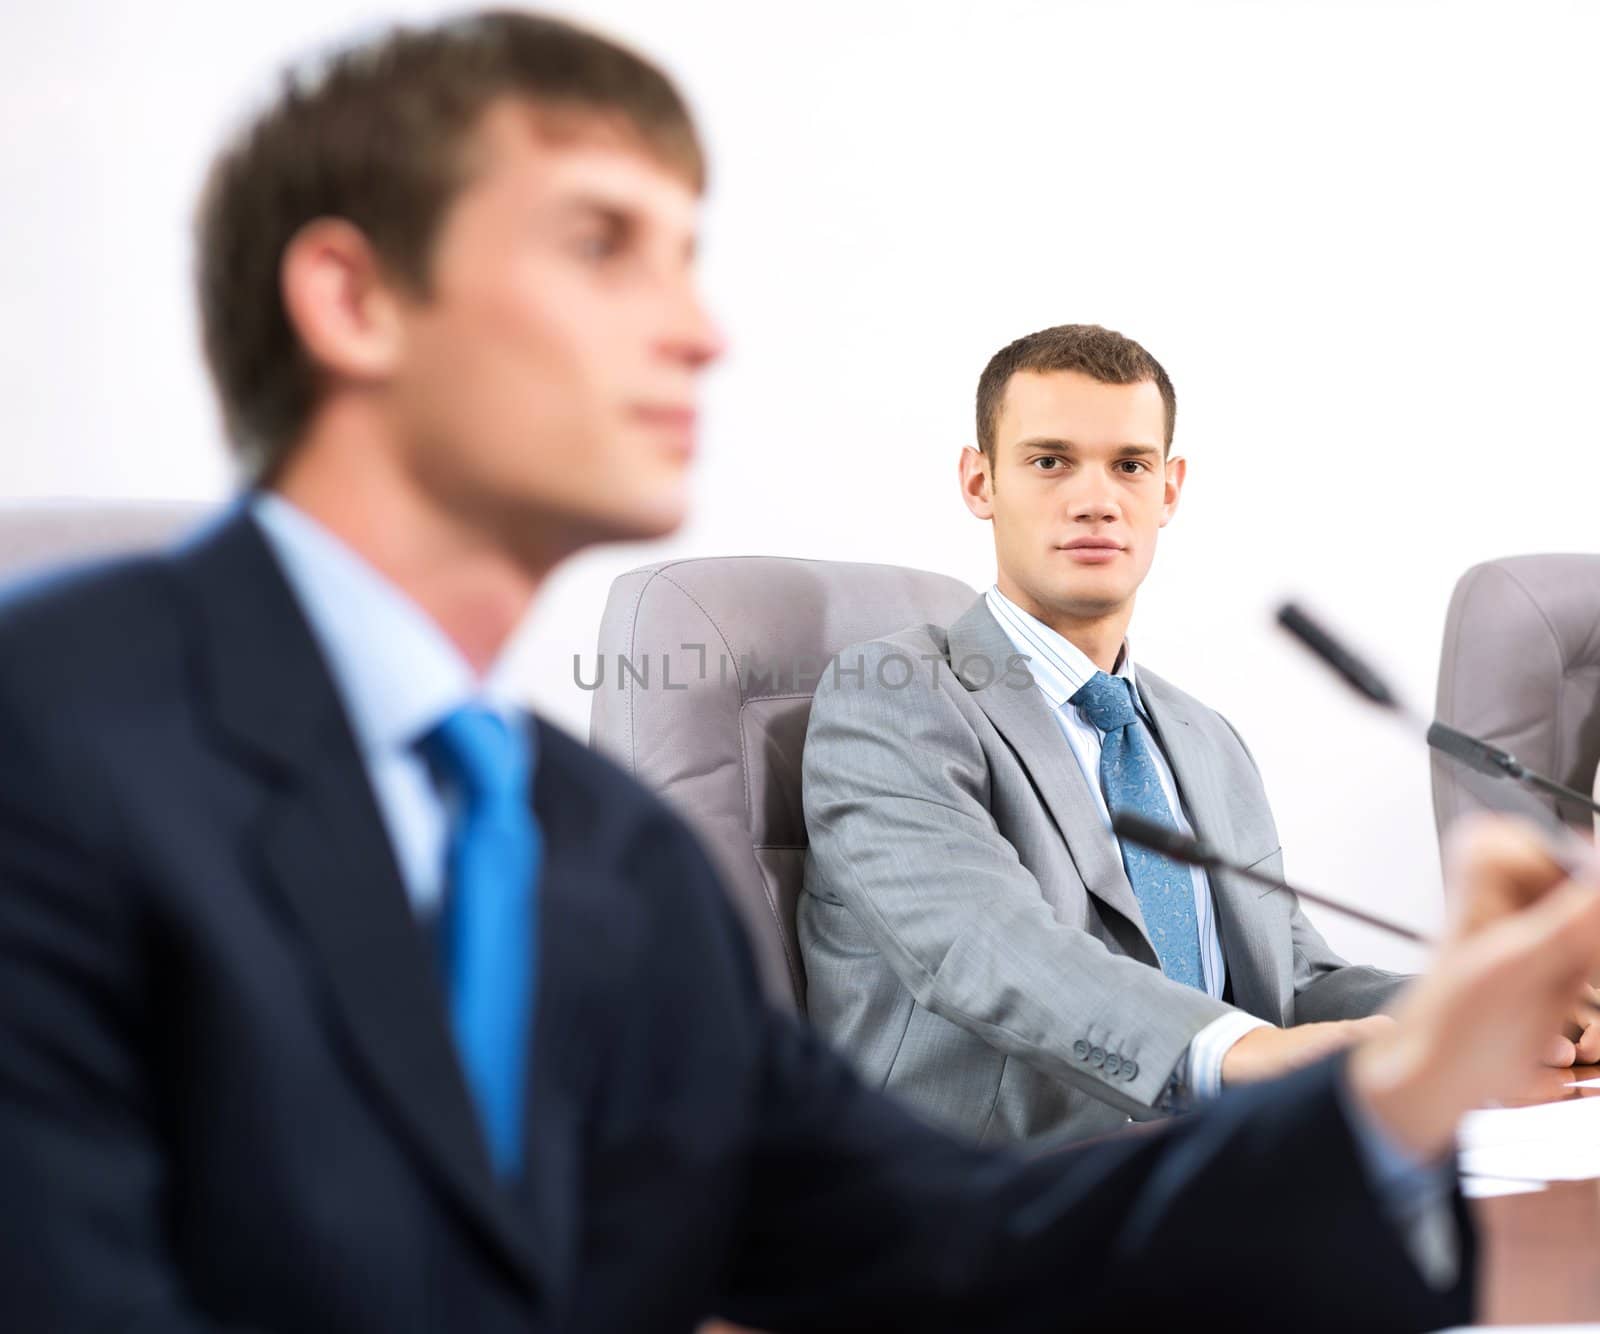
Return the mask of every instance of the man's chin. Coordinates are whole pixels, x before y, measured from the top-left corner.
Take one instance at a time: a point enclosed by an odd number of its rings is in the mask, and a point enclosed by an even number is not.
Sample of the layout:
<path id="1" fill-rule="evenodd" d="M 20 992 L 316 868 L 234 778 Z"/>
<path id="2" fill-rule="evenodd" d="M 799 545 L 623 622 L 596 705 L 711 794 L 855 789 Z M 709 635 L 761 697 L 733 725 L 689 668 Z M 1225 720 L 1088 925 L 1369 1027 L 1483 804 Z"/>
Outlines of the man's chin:
<path id="1" fill-rule="evenodd" d="M 656 503 L 606 507 L 602 509 L 519 505 L 501 511 L 497 517 L 502 536 L 520 564 L 545 573 L 580 553 L 595 547 L 660 540 L 678 531 L 686 520 L 687 504 L 664 499 Z"/>
<path id="2" fill-rule="evenodd" d="M 1044 601 L 1053 614 L 1077 621 L 1093 621 L 1116 615 L 1126 609 L 1133 595 L 1131 590 L 1113 589 L 1088 589 L 1081 587 L 1053 590 Z"/>
<path id="3" fill-rule="evenodd" d="M 669 537 L 681 529 L 687 517 L 688 507 L 685 497 L 675 496 L 650 503 L 642 503 L 610 510 L 589 517 L 586 545 L 652 541 Z"/>

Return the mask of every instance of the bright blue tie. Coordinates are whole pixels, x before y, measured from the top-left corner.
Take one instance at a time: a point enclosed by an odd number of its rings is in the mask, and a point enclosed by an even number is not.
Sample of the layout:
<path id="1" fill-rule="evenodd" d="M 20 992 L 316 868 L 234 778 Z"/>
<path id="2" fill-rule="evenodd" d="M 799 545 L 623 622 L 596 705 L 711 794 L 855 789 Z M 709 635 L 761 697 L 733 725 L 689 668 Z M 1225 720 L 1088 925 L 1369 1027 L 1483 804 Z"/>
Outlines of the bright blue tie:
<path id="1" fill-rule="evenodd" d="M 458 708 L 423 739 L 422 752 L 447 782 L 456 798 L 449 846 L 441 938 L 453 1035 L 498 1177 L 515 1177 L 522 1166 L 523 1116 L 535 991 L 537 952 L 537 886 L 543 842 L 529 802 L 532 758 L 528 735 L 485 707 L 471 705 Z"/>
<path id="2" fill-rule="evenodd" d="M 1177 827 L 1153 756 L 1134 707 L 1131 681 L 1097 671 L 1070 699 L 1104 736 L 1100 761 L 1100 782 L 1109 811 L 1128 811 L 1173 829 Z M 1204 990 L 1193 880 L 1188 868 L 1129 841 L 1121 844 L 1123 862 L 1164 973 L 1175 980 Z"/>

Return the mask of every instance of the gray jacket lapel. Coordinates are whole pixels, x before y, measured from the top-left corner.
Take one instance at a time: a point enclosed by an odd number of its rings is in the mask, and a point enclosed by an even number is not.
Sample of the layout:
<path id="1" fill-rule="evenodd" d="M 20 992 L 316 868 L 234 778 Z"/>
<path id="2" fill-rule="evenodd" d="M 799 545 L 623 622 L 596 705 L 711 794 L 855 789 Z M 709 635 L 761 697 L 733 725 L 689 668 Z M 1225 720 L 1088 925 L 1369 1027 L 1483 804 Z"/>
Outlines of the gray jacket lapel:
<path id="1" fill-rule="evenodd" d="M 1034 685 L 1017 686 L 1017 673 L 1010 673 L 1012 684 L 1007 684 L 1007 664 L 1017 651 L 981 598 L 949 628 L 948 642 L 951 670 L 1021 760 L 1065 842 L 1071 858 L 1087 890 L 1135 925 L 1148 944 L 1148 935 L 1136 897 L 1127 878 L 1116 841 L 1104 825 L 1098 805 L 1044 697 Z M 984 659 L 994 670 L 986 673 L 973 662 L 963 676 L 963 662 Z M 986 674 L 992 678 L 984 688 L 972 688 Z"/>
<path id="2" fill-rule="evenodd" d="M 1216 780 L 1216 768 L 1207 739 L 1194 712 L 1194 702 L 1142 667 L 1135 672 L 1140 696 L 1154 724 L 1158 740 L 1172 768 L 1184 804 L 1197 836 L 1227 856 L 1236 846 L 1228 797 Z M 1260 887 L 1227 871 L 1208 871 L 1235 1005 L 1262 1017 L 1282 1016 L 1276 988 L 1271 981 L 1275 974 L 1271 943 L 1257 928 Z"/>

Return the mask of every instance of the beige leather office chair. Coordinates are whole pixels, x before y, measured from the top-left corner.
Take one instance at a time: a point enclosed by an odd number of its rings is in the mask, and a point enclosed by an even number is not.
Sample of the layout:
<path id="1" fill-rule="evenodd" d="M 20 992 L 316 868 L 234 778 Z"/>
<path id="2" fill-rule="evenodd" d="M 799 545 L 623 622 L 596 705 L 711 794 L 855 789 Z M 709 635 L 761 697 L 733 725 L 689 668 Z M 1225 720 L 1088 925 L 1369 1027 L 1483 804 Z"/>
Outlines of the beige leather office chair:
<path id="1" fill-rule="evenodd" d="M 188 502 L 10 501 L 0 504 L 0 581 L 5 583 L 64 564 L 163 545 L 202 519 L 210 507 Z"/>
<path id="2" fill-rule="evenodd" d="M 580 684 L 593 689 L 590 741 L 673 804 L 705 842 L 748 925 L 765 980 L 774 997 L 804 1005 L 804 978 L 793 927 L 806 843 L 800 785 L 800 762 L 813 689 L 835 655 L 850 644 L 921 622 L 948 625 L 978 596 L 967 584 L 943 575 L 893 566 L 761 557 L 667 561 L 630 571 L 613 582 L 603 616 L 597 661 L 583 665 Z"/>
<path id="3" fill-rule="evenodd" d="M 1458 581 L 1449 606 L 1439 673 L 1437 717 L 1509 751 L 1529 767 L 1583 793 L 1595 788 L 1600 759 L 1600 555 L 1531 555 L 1499 559 L 1473 567 Z M 1493 780 L 1473 779 L 1438 755 L 1432 760 L 1435 819 L 1441 836 L 1453 820 L 1476 805 L 1464 788 L 1475 781 L 1480 790 L 1494 791 Z M 1589 811 L 1563 806 L 1559 813 L 1578 830 L 1591 829 Z"/>

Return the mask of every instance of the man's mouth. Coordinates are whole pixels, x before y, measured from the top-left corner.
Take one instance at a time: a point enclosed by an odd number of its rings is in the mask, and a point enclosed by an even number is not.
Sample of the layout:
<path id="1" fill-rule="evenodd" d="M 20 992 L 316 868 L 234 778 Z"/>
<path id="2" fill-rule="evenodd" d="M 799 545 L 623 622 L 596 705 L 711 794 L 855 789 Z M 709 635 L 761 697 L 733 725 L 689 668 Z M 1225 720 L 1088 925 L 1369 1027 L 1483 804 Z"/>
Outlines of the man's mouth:
<path id="1" fill-rule="evenodd" d="M 1057 548 L 1079 563 L 1092 564 L 1108 563 L 1121 554 L 1125 548 L 1113 539 L 1096 537 L 1083 537 L 1061 545 Z"/>
<path id="2" fill-rule="evenodd" d="M 630 414 L 636 421 L 657 433 L 674 451 L 689 457 L 694 453 L 699 413 L 692 406 L 664 403 L 634 404 Z"/>

